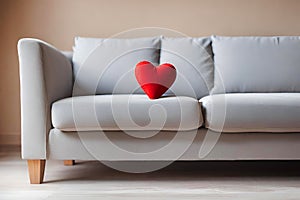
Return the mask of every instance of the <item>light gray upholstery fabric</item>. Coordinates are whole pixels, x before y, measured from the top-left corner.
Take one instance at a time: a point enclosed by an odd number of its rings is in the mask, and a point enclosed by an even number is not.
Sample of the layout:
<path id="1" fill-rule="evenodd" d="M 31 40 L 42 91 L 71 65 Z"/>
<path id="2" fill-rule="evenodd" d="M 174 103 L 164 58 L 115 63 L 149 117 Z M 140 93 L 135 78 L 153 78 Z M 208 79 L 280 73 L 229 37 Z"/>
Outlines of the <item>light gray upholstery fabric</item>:
<path id="1" fill-rule="evenodd" d="M 62 53 L 67 59 L 68 57 L 68 59 L 72 65 L 73 53 L 72 51 L 62 51 Z"/>
<path id="2" fill-rule="evenodd" d="M 204 97 L 201 100 L 205 115 L 205 126 L 213 130 L 215 129 L 215 124 L 213 124 L 213 118 L 219 115 L 218 110 L 222 109 L 214 109 L 214 107 L 225 106 L 226 113 L 224 126 L 222 131 L 225 132 L 300 132 L 300 93 L 251 93 L 245 94 L 236 93 L 234 94 L 220 94 Z"/>
<path id="3" fill-rule="evenodd" d="M 213 74 L 214 66 L 212 58 L 211 39 L 206 37 L 200 38 L 175 38 L 163 37 L 162 40 L 161 45 L 160 64 L 165 63 L 169 63 L 173 64 L 176 68 L 177 72 L 177 77 L 174 83 L 167 93 L 172 93 L 172 92 L 178 96 L 188 96 L 193 97 L 198 99 L 209 94 L 209 90 L 213 88 Z"/>
<path id="4" fill-rule="evenodd" d="M 20 68 L 21 98 L 21 109 L 22 153 L 22 157 L 25 159 L 46 159 L 46 142 L 48 133 L 51 128 L 50 115 L 50 105 L 55 101 L 72 95 L 72 69 L 70 61 L 58 50 L 46 43 L 39 40 L 26 38 L 18 41 L 18 48 Z"/>
<path id="5" fill-rule="evenodd" d="M 300 37 L 293 36 L 289 37 L 217 37 L 212 37 L 213 43 L 212 43 L 215 65 L 215 87 L 213 91 L 215 93 L 222 93 L 222 84 L 223 82 L 226 93 L 238 92 L 300 92 L 300 81 L 299 77 L 300 73 Z"/>
<path id="6" fill-rule="evenodd" d="M 94 38 L 87 38 L 77 37 L 75 40 L 73 63 L 75 79 L 74 96 L 82 95 L 105 94 L 127 94 L 136 93 L 145 94 L 139 86 L 134 74 L 135 65 L 142 60 L 146 60 L 156 65 L 159 61 L 160 37 L 144 38 L 126 39 L 108 38 L 104 39 Z"/>
<path id="7" fill-rule="evenodd" d="M 196 130 L 198 132 L 192 145 L 183 154 L 178 160 L 199 160 L 199 150 L 205 139 L 207 129 L 201 128 L 197 130 L 203 122 L 200 106 L 202 103 L 205 116 L 206 126 L 213 130 L 220 125 L 219 120 L 212 120 L 212 116 L 221 116 L 226 111 L 226 117 L 223 132 L 215 146 L 204 160 L 292 159 L 300 159 L 299 146 L 300 136 L 299 132 L 300 128 L 300 93 L 277 93 L 223 94 L 204 97 L 199 101 L 189 97 L 168 97 L 150 101 L 146 95 L 105 95 L 70 97 L 72 92 L 72 72 L 71 53 L 63 53 L 46 43 L 35 39 L 21 39 L 18 44 L 20 68 L 21 97 L 22 135 L 22 159 L 70 159 L 95 160 L 84 144 L 83 138 L 92 143 L 94 150 L 109 151 L 106 140 L 96 140 L 99 135 L 100 124 L 106 135 L 123 149 L 136 150 L 140 153 L 162 147 L 175 137 L 180 136 L 175 142 L 179 146 L 190 140 Z M 273 81 L 266 76 L 269 82 L 264 82 L 259 75 L 255 81 L 259 82 L 259 87 L 245 78 L 245 82 L 250 85 L 240 85 L 232 92 L 253 90 L 253 88 L 270 92 L 280 90 L 293 92 L 298 91 L 298 83 L 293 73 L 297 74 L 297 68 L 293 68 L 298 51 L 290 52 L 287 56 L 286 74 L 281 77 L 274 79 L 281 68 L 276 73 L 270 72 Z M 79 79 L 79 89 L 83 94 L 91 92 L 95 86 L 97 90 L 103 91 L 96 80 L 102 69 L 92 64 L 99 54 L 94 53 L 88 69 L 93 69 Z M 175 157 L 171 148 L 165 154 L 140 156 L 124 160 L 171 160 Z M 271 58 L 280 57 L 279 49 L 283 51 L 290 48 L 296 49 L 298 44 L 298 37 L 295 37 L 295 46 L 289 42 L 281 42 L 292 39 L 281 38 L 277 40 L 269 39 L 280 46 Z M 108 152 L 104 160 L 116 161 L 123 160 L 122 155 Z M 148 136 L 159 132 L 158 136 L 149 137 L 148 140 L 130 137 L 127 135 Z M 129 87 L 121 81 L 124 88 L 119 88 L 118 92 L 122 93 L 133 85 L 129 82 Z M 112 78 L 112 82 L 120 75 L 112 71 L 107 76 Z M 52 121 L 55 128 L 50 131 L 51 127 L 50 105 L 53 105 L 52 112 Z M 158 59 L 157 51 L 153 54 L 147 51 L 150 58 Z M 264 49 L 265 40 L 259 39 L 260 48 Z M 110 91 L 112 86 L 104 84 L 106 91 Z M 188 45 L 192 40 L 177 42 Z M 166 113 L 167 119 L 164 124 L 160 124 Z M 125 49 L 114 48 L 111 53 L 118 50 L 126 52 Z M 196 89 L 196 95 L 202 96 L 202 92 Z M 196 79 L 189 77 L 193 86 Z M 164 63 L 173 57 L 165 57 Z M 75 132 L 76 128 L 84 131 L 79 133 Z M 155 38 L 150 45 L 156 46 Z M 292 77 L 288 81 L 284 80 L 288 76 Z M 119 131 L 119 128 L 132 131 Z M 279 58 L 278 63 L 283 62 Z M 213 122 L 219 122 L 216 126 Z M 162 127 L 162 131 L 156 131 Z M 236 77 L 232 77 L 234 82 Z M 179 88 L 180 93 L 183 88 Z M 174 47 L 170 44 L 169 48 Z"/>
<path id="8" fill-rule="evenodd" d="M 196 99 L 189 97 L 167 97 L 154 100 L 150 100 L 146 95 L 97 95 L 95 96 L 83 96 L 64 99 L 54 103 L 52 107 L 52 121 L 55 128 L 66 131 L 70 131 L 79 130 L 83 131 L 102 130 L 187 130 L 196 129 L 202 125 L 202 116 L 199 104 Z"/>
<path id="9" fill-rule="evenodd" d="M 56 129 L 52 129 L 49 136 L 49 158 L 64 160 L 70 159 L 87 160 L 97 160 L 97 156 L 103 158 L 100 160 L 115 161 L 126 161 L 130 160 L 135 161 L 139 160 L 158 161 L 174 160 L 174 153 L 170 152 L 155 154 L 141 154 L 143 153 L 152 152 L 163 147 L 171 141 L 177 134 L 181 137 L 175 141 L 175 146 L 183 146 L 186 142 L 190 140 L 190 132 L 171 132 L 163 131 L 154 137 L 145 139 L 138 139 L 127 135 L 126 133 L 117 131 L 111 132 L 105 132 L 106 137 L 108 137 L 113 144 L 120 148 L 130 152 L 140 152 L 141 155 L 132 156 L 131 158 L 120 153 L 116 153 L 109 148 L 107 141 L 98 138 L 103 134 L 96 131 L 79 134 L 76 132 L 64 132 Z M 215 132 L 207 133 L 207 129 L 199 128 L 197 134 L 189 148 L 182 152 L 182 156 L 177 160 L 268 160 L 300 160 L 300 133 L 266 133 L 262 132 L 254 133 L 242 133 L 244 134 L 231 133 L 221 134 L 216 144 L 210 153 L 204 158 L 199 158 L 199 152 L 204 140 L 205 136 L 210 136 L 206 134 L 216 134 Z M 144 133 L 145 131 L 140 132 Z"/>

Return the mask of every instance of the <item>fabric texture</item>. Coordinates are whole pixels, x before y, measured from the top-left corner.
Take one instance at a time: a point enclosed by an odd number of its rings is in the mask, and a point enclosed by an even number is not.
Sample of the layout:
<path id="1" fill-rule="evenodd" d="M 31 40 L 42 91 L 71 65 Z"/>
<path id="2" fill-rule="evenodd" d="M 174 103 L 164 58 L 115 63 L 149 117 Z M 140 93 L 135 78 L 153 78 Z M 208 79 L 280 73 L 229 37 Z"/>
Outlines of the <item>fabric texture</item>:
<path id="1" fill-rule="evenodd" d="M 130 94 L 135 93 L 144 94 L 136 80 L 134 74 L 135 65 L 142 60 L 146 60 L 156 65 L 158 64 L 159 60 L 160 37 L 144 38 L 126 39 L 108 38 L 104 39 L 94 38 L 88 38 L 76 37 L 75 42 L 73 60 L 73 65 L 75 81 L 73 95 L 75 96 L 101 94 Z"/>
<path id="2" fill-rule="evenodd" d="M 170 130 L 174 131 L 181 130 L 191 130 L 199 128 L 202 124 L 202 116 L 199 104 L 197 100 L 189 97 L 166 97 L 154 100 L 150 100 L 146 95 L 98 95 L 94 96 L 83 96 L 63 99 L 54 103 L 52 107 L 52 121 L 55 128 L 65 131 L 72 131 L 115 130 Z"/>
<path id="3" fill-rule="evenodd" d="M 213 92 L 216 93 L 263 92 L 300 92 L 300 81 L 299 77 L 300 73 L 300 37 L 293 36 L 287 37 L 223 37 L 216 36 L 212 37 L 212 43 L 215 65 L 215 86 Z"/>
<path id="4" fill-rule="evenodd" d="M 85 147 L 81 138 L 87 139 L 98 152 L 108 151 L 106 140 L 97 140 L 100 130 L 104 130 L 106 136 L 122 147 L 136 150 L 142 153 L 154 148 L 161 147 L 174 137 L 181 136 L 175 142 L 181 147 L 196 134 L 194 142 L 178 160 L 199 160 L 199 147 L 206 141 L 205 137 L 214 138 L 218 136 L 215 132 L 223 132 L 215 146 L 204 160 L 299 159 L 300 121 L 299 65 L 300 61 L 299 50 L 299 37 L 213 37 L 213 46 L 216 69 L 214 79 L 211 59 L 210 38 L 162 38 L 161 58 L 159 59 L 160 38 L 154 38 L 122 39 L 113 39 L 77 38 L 73 56 L 71 52 L 62 52 L 42 41 L 28 38 L 22 39 L 18 42 L 18 51 L 20 68 L 22 159 L 96 159 Z M 150 101 L 139 87 L 134 75 L 135 64 L 142 60 L 147 60 L 155 64 L 169 62 L 175 66 L 179 75 L 165 97 Z M 171 148 L 160 156 L 142 155 L 126 160 L 172 160 L 174 155 Z M 105 160 L 124 160 L 121 155 L 109 151 Z M 129 136 L 132 135 L 144 137 L 153 134 L 148 141 Z M 218 94 L 207 96 L 212 88 L 215 93 L 227 92 L 232 94 Z M 204 121 L 208 129 L 200 128 Z M 72 94 L 74 77 L 75 79 L 75 89 Z M 130 95 L 125 93 L 142 93 Z"/>
<path id="5" fill-rule="evenodd" d="M 300 93 L 250 93 L 246 94 L 236 93 L 234 94 L 219 94 L 205 97 L 200 100 L 204 110 L 205 126 L 213 130 L 226 132 L 300 132 Z M 220 118 L 219 120 L 224 116 L 224 125 L 221 130 L 219 130 L 221 124 L 216 124 L 216 118 Z M 224 109 L 221 107 L 225 108 L 225 115 L 219 111 Z"/>
<path id="6" fill-rule="evenodd" d="M 49 130 L 51 129 L 50 106 L 54 101 L 71 96 L 73 83 L 72 80 L 72 67 L 71 63 L 66 56 L 52 46 L 40 40 L 25 38 L 18 41 L 18 49 L 20 69 L 21 101 L 21 114 L 22 156 L 23 158 L 32 159 L 45 159 L 47 155 L 46 150 L 46 143 Z"/>
<path id="7" fill-rule="evenodd" d="M 193 135 L 195 131 L 174 132 L 162 131 L 152 138 L 140 139 L 129 136 L 132 134 L 145 134 L 146 131 L 130 132 L 112 131 L 101 133 L 97 131 L 91 131 L 80 134 L 76 132 L 64 132 L 56 129 L 52 129 L 49 135 L 49 158 L 52 159 L 66 160 L 70 159 L 79 160 L 126 161 L 158 161 L 185 160 L 193 161 L 214 160 L 300 160 L 300 134 L 288 133 L 279 133 L 273 134 L 261 132 L 255 133 L 245 133 L 241 134 L 233 133 L 227 133 L 221 134 L 215 146 L 205 158 L 199 158 L 199 148 L 203 145 L 206 134 L 215 135 L 214 132 L 208 133 L 206 128 L 199 128 L 197 132 L 192 144 L 186 149 L 180 158 L 176 158 L 173 151 L 186 145 Z M 137 152 L 132 156 L 124 156 L 123 152 L 112 150 L 107 141 L 101 138 L 108 138 L 114 145 L 123 149 L 129 152 Z M 160 150 L 168 144 L 172 139 L 179 136 L 181 137 L 173 141 L 168 151 L 156 153 L 155 150 Z"/>
<path id="8" fill-rule="evenodd" d="M 174 83 L 171 88 L 167 91 L 167 95 L 173 93 L 178 96 L 188 96 L 193 97 L 199 99 L 204 96 L 208 95 L 210 90 L 213 86 L 213 78 L 214 66 L 212 56 L 211 43 L 211 39 L 206 37 L 198 38 L 191 38 L 187 37 L 183 38 L 175 38 L 163 37 L 162 39 L 161 46 L 160 63 L 170 63 L 176 67 L 177 73 L 177 77 Z"/>

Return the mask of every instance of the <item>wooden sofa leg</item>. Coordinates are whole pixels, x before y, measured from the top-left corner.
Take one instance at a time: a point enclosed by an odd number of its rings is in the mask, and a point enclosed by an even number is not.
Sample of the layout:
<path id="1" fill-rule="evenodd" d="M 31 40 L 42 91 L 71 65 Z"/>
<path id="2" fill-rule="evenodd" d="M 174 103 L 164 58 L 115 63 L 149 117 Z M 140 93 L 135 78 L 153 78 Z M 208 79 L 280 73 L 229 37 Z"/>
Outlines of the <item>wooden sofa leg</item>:
<path id="1" fill-rule="evenodd" d="M 73 160 L 64 160 L 64 165 L 67 166 L 71 166 L 75 164 L 75 161 Z"/>
<path id="2" fill-rule="evenodd" d="M 46 160 L 27 160 L 29 175 L 30 179 L 30 183 L 33 184 L 41 184 L 43 182 L 45 166 L 46 162 Z"/>

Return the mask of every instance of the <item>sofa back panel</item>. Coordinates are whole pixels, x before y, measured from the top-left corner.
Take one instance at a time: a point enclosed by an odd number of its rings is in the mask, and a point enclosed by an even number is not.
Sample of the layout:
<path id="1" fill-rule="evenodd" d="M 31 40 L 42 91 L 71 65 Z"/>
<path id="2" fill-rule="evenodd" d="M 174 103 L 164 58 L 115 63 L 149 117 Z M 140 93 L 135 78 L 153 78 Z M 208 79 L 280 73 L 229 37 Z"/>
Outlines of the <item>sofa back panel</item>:
<path id="1" fill-rule="evenodd" d="M 215 79 L 213 93 L 222 93 L 223 89 L 226 93 L 243 92 L 300 92 L 300 37 L 293 36 L 287 37 L 282 36 L 280 37 L 226 37 L 212 36 L 212 46 L 214 55 L 215 69 Z"/>
<path id="2" fill-rule="evenodd" d="M 139 61 L 146 60 L 158 65 L 159 59 L 160 37 L 145 38 L 125 39 L 112 38 L 106 39 L 77 37 L 75 40 L 74 53 L 72 61 L 73 61 L 74 76 L 75 80 L 74 87 L 74 95 L 106 94 L 117 94 L 140 93 L 144 93 L 140 88 L 135 78 L 134 72 L 135 66 Z"/>
<path id="3" fill-rule="evenodd" d="M 209 90 L 213 87 L 213 75 L 214 67 L 212 57 L 211 43 L 211 39 L 206 37 L 198 38 L 191 38 L 187 37 L 181 38 L 174 38 L 162 37 L 161 47 L 160 62 L 161 64 L 166 62 L 172 64 L 176 67 L 177 71 L 177 77 L 174 83 L 171 88 L 167 92 L 167 94 L 173 93 L 176 95 L 190 96 L 198 99 L 209 94 Z"/>

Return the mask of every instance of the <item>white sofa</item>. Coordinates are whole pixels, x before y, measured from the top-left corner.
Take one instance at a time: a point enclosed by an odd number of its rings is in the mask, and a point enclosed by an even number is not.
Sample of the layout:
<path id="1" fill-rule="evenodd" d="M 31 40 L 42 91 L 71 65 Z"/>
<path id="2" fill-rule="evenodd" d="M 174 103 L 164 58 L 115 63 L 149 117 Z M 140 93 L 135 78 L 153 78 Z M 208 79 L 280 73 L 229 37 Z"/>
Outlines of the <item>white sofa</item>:
<path id="1" fill-rule="evenodd" d="M 46 159 L 65 160 L 65 164 L 72 164 L 74 160 L 100 160 L 104 162 L 119 161 L 164 161 L 187 160 L 296 160 L 300 158 L 300 68 L 300 37 L 221 37 L 217 36 L 197 38 L 170 38 L 161 36 L 152 38 L 118 39 L 76 38 L 73 52 L 63 52 L 40 40 L 26 38 L 19 41 L 18 48 L 20 67 L 22 129 L 22 158 L 28 160 L 29 173 L 31 183 L 42 183 Z M 134 76 L 135 64 L 142 60 L 147 60 L 155 64 L 167 62 L 174 64 L 177 70 L 177 77 L 175 82 L 162 98 L 151 101 L 140 88 Z"/>

